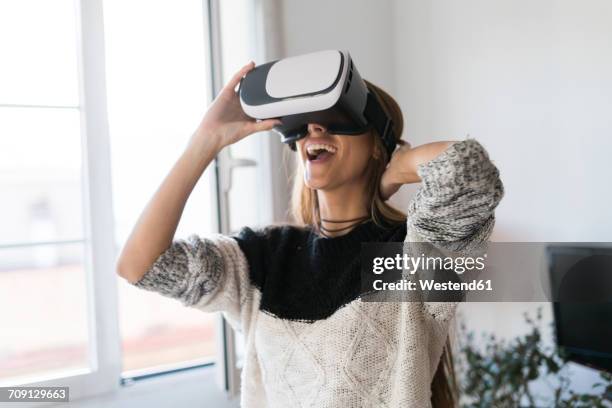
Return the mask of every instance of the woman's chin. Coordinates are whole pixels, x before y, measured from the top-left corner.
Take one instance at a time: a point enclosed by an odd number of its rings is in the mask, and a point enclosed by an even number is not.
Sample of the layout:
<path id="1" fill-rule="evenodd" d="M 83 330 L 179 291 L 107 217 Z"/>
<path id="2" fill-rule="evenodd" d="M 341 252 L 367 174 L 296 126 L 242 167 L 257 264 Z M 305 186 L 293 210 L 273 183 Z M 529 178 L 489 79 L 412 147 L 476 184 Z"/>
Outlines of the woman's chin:
<path id="1" fill-rule="evenodd" d="M 305 168 L 304 175 L 304 181 L 306 186 L 312 189 L 316 189 L 318 190 L 323 189 L 330 184 L 331 180 L 330 179 L 329 169 L 317 168 L 313 168 L 307 164 Z"/>
<path id="2" fill-rule="evenodd" d="M 331 186 L 332 182 L 327 175 L 315 176 L 311 174 L 310 175 L 306 173 L 304 176 L 304 182 L 307 187 L 311 189 L 321 190 L 325 190 Z"/>
<path id="3" fill-rule="evenodd" d="M 308 188 L 318 190 L 325 190 L 329 183 L 323 180 L 313 179 L 305 179 L 305 184 Z"/>

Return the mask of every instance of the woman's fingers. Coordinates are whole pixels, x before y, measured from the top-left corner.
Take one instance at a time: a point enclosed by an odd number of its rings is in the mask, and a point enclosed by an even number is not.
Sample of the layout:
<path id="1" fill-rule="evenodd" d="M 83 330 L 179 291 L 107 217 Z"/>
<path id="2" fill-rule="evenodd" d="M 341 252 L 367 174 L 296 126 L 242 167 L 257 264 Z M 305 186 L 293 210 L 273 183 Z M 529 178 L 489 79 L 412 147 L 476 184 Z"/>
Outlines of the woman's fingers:
<path id="1" fill-rule="evenodd" d="M 254 68 L 255 64 L 252 60 L 249 63 L 244 66 L 232 76 L 232 77 L 225 86 L 225 88 L 230 90 L 233 92 L 238 84 L 239 84 L 244 75 L 252 69 Z"/>
<path id="2" fill-rule="evenodd" d="M 277 119 L 268 119 L 257 122 L 250 122 L 247 126 L 247 130 L 248 134 L 263 131 L 271 130 L 274 126 L 283 123 Z"/>
<path id="3" fill-rule="evenodd" d="M 402 139 L 401 139 L 397 141 L 397 145 L 399 145 L 399 147 L 405 149 L 409 149 L 411 148 L 411 144 L 408 142 Z"/>

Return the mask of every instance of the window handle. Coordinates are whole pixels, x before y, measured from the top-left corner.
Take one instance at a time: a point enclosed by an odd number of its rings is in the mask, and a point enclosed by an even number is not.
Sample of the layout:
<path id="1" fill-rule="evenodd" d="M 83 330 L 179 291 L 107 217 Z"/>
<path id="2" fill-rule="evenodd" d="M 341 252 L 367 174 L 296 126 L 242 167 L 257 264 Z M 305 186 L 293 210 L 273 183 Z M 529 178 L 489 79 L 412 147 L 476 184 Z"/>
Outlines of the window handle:
<path id="1" fill-rule="evenodd" d="M 253 167 L 258 164 L 255 160 L 244 158 L 236 158 L 232 157 L 230 149 L 223 149 L 217 157 L 217 165 L 221 190 L 224 193 L 228 193 L 232 186 L 232 173 L 235 168 L 244 167 Z"/>

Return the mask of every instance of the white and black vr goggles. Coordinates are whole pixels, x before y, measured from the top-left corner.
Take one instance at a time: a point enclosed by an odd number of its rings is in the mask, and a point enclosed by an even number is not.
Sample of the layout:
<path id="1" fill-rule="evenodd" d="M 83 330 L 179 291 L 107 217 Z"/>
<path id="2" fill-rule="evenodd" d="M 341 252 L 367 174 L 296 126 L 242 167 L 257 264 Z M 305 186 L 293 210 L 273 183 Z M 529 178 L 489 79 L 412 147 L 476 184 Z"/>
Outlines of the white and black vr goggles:
<path id="1" fill-rule="evenodd" d="M 315 123 L 325 126 L 329 133 L 344 135 L 358 135 L 373 127 L 378 132 L 390 157 L 396 146 L 396 139 L 393 123 L 376 96 L 368 90 L 348 52 L 335 50 L 327 50 L 273 61 L 256 67 L 241 80 L 239 91 L 241 106 L 247 115 L 256 119 L 279 118 L 282 123 L 273 128 L 282 135 L 282 142 L 289 144 L 292 149 L 296 149 L 295 142 L 308 134 L 308 123 Z"/>

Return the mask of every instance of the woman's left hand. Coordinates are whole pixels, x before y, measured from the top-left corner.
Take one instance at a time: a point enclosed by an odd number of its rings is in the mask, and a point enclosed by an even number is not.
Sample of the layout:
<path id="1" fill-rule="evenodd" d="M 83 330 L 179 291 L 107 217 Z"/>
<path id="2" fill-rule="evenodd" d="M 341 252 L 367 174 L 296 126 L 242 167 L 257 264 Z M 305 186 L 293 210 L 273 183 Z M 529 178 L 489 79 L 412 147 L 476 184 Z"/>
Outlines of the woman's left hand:
<path id="1" fill-rule="evenodd" d="M 413 148 L 406 141 L 401 141 L 399 146 L 394 152 L 385 172 L 382 177 L 380 187 L 382 199 L 386 200 L 396 193 L 403 184 L 417 183 L 421 181 L 418 171 L 418 166 L 432 160 L 443 152 L 455 142 L 451 141 L 432 142 Z"/>
<path id="2" fill-rule="evenodd" d="M 394 151 L 385 171 L 381 179 L 380 189 L 382 197 L 385 201 L 398 191 L 403 184 L 413 183 L 421 180 L 416 173 L 416 168 L 412 162 L 412 148 L 409 143 L 402 141 L 398 148 Z"/>

